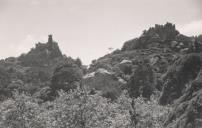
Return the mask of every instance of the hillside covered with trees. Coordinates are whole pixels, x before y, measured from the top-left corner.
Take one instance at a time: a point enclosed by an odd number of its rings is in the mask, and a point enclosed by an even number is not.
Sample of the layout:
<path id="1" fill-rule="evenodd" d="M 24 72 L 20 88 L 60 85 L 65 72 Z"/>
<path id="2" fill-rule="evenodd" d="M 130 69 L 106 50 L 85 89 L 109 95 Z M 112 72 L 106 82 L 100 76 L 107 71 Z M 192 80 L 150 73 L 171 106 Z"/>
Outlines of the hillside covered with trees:
<path id="1" fill-rule="evenodd" d="M 202 128 L 202 35 L 190 37 L 180 33 L 172 23 L 167 23 L 163 25 L 156 25 L 143 32 L 140 37 L 129 40 L 124 43 L 121 49 L 118 49 L 93 61 L 88 67 L 82 64 L 82 62 L 79 58 L 75 59 L 68 57 L 61 52 L 57 42 L 54 41 L 52 35 L 49 35 L 47 43 L 38 42 L 28 53 L 22 54 L 18 57 L 11 57 L 0 60 L 0 128 Z"/>

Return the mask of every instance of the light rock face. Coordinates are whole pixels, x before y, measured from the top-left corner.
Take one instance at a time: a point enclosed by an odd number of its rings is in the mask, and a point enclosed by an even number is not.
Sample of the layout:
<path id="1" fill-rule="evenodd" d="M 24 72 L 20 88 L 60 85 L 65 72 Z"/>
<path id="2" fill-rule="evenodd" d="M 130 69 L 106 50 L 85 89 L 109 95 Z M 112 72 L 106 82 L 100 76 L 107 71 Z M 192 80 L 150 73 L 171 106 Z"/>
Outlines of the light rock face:
<path id="1" fill-rule="evenodd" d="M 126 83 L 128 82 L 123 79 L 119 77 L 118 76 L 118 81 L 123 84 L 128 84 Z"/>
<path id="2" fill-rule="evenodd" d="M 105 69 L 101 68 L 100 67 L 97 71 L 97 73 L 106 74 L 110 74 L 108 75 L 112 74 L 114 74 L 110 72 Z"/>
<path id="3" fill-rule="evenodd" d="M 174 48 L 176 45 L 177 47 L 178 42 L 176 41 L 172 41 L 171 43 L 171 47 Z"/>
<path id="4" fill-rule="evenodd" d="M 96 76 L 94 75 L 98 73 L 103 74 L 110 74 L 108 75 L 112 74 L 113 74 L 113 73 L 106 70 L 107 69 L 100 68 L 95 72 L 89 73 L 84 76 L 83 75 L 83 79 L 85 79 L 90 78 Z"/>
<path id="5" fill-rule="evenodd" d="M 131 64 L 133 62 L 130 60 L 125 60 L 125 59 L 121 61 L 120 64 L 124 64 L 127 63 Z"/>
<path id="6" fill-rule="evenodd" d="M 83 80 L 84 79 L 90 78 L 95 76 L 95 72 L 91 72 L 93 73 L 85 74 L 87 75 L 83 76 Z"/>
<path id="7" fill-rule="evenodd" d="M 133 66 L 132 61 L 128 60 L 125 60 L 121 61 L 118 65 L 119 69 L 126 75 L 128 75 L 132 74 Z"/>

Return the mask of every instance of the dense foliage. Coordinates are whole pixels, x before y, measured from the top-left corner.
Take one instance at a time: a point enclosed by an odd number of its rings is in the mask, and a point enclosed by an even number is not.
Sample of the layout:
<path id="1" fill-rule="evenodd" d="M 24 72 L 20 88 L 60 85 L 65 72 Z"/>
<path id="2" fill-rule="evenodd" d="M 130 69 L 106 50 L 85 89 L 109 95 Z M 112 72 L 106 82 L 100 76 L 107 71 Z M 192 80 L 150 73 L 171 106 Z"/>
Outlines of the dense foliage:
<path id="1" fill-rule="evenodd" d="M 136 98 L 140 96 L 141 94 L 144 97 L 149 99 L 153 92 L 154 88 L 154 75 L 152 69 L 150 65 L 145 63 L 144 65 L 143 62 L 139 64 L 135 71 L 134 71 L 132 76 L 131 77 L 129 82 L 128 83 L 128 90 L 131 97 L 135 97 Z"/>
<path id="2" fill-rule="evenodd" d="M 148 127 L 153 128 L 161 128 L 163 123 L 162 121 L 170 109 L 169 107 L 163 107 L 158 105 L 156 100 L 154 99 L 151 101 L 146 101 L 142 98 L 133 99 L 133 105 L 132 103 L 132 99 L 128 97 L 127 93 L 125 91 L 117 100 L 112 102 L 107 99 L 100 96 L 99 92 L 93 95 L 87 94 L 86 92 L 79 89 L 77 89 L 68 93 L 62 92 L 64 91 L 59 92 L 59 96 L 53 101 L 39 104 L 39 100 L 27 95 L 23 94 L 15 93 L 14 97 L 5 101 L 0 104 L 0 127 L 3 128 L 67 128 L 131 128 L 135 126 L 138 128 L 144 128 Z"/>
<path id="3" fill-rule="evenodd" d="M 189 54 L 185 56 L 184 56 L 176 61 L 169 69 L 167 73 L 164 75 L 163 80 L 164 81 L 163 86 L 162 94 L 160 98 L 160 104 L 169 104 L 173 102 L 176 99 L 183 95 L 188 85 L 187 83 L 190 83 L 190 81 L 193 81 L 197 76 L 199 72 L 201 67 L 202 67 L 201 54 Z"/>
<path id="4" fill-rule="evenodd" d="M 80 86 L 80 84 L 82 77 L 82 70 L 78 67 L 79 66 L 75 64 L 70 62 L 65 62 L 67 63 L 62 64 L 57 67 L 56 68 L 54 71 L 53 76 L 51 80 L 51 86 L 52 90 L 56 91 L 57 90 L 62 89 L 66 91 L 70 90 L 71 89 L 75 89 L 79 84 Z"/>
<path id="5" fill-rule="evenodd" d="M 187 127 L 201 128 L 202 121 L 201 120 L 202 108 L 201 104 L 202 98 L 201 92 L 202 70 L 202 36 L 194 37 L 188 37 L 179 33 L 173 24 L 167 23 L 164 25 L 156 25 L 144 31 L 140 37 L 127 41 L 124 45 L 121 50 L 117 50 L 93 61 L 89 67 L 83 65 L 79 58 L 75 59 L 66 56 L 61 53 L 57 42 L 54 42 L 50 34 L 47 43 L 39 43 L 26 54 L 16 57 L 10 57 L 0 61 L 0 128 L 165 128 L 163 127 L 172 128 L 189 128 Z"/>

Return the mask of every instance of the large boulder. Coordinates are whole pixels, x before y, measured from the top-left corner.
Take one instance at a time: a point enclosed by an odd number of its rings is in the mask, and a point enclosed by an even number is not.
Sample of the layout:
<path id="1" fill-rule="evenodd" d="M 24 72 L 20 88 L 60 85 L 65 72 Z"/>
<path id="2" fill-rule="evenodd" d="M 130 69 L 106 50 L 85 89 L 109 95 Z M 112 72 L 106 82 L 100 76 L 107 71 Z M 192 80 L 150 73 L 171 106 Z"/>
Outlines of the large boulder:
<path id="1" fill-rule="evenodd" d="M 202 126 L 202 70 L 201 72 L 198 76 L 191 84 L 191 85 L 184 94 L 184 95 L 179 98 L 175 103 L 174 106 L 175 106 L 173 110 L 169 115 L 164 125 L 168 128 L 201 128 Z"/>
<path id="2" fill-rule="evenodd" d="M 173 103 L 173 101 L 181 96 L 183 96 L 182 95 L 186 88 L 189 83 L 190 82 L 196 78 L 198 73 L 199 73 L 201 66 L 202 68 L 201 54 L 188 54 L 190 55 L 185 55 L 185 56 L 177 60 L 176 61 L 170 68 L 163 78 L 163 89 L 162 94 L 159 101 L 160 104 L 164 105 Z"/>
<path id="3" fill-rule="evenodd" d="M 133 65 L 131 60 L 125 60 L 125 59 L 121 61 L 118 66 L 119 68 L 124 74 L 129 75 L 132 73 Z"/>
<path id="4" fill-rule="evenodd" d="M 124 83 L 122 79 L 121 78 L 117 78 L 114 73 L 110 72 L 105 69 L 101 68 L 100 68 L 94 72 L 87 74 L 83 77 L 83 84 L 85 88 L 86 89 L 91 92 L 94 91 L 100 91 L 104 97 L 109 98 L 113 100 L 117 98 L 121 93 L 122 89 L 121 88 L 123 87 Z"/>

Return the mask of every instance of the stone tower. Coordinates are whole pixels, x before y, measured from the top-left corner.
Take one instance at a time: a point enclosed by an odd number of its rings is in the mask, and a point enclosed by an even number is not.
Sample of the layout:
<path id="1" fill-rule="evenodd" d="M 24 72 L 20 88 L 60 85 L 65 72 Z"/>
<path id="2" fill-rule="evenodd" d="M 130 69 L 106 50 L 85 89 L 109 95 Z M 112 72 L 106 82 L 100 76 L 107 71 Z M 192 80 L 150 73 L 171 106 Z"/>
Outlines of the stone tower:
<path id="1" fill-rule="evenodd" d="M 50 35 L 52 34 L 48 35 L 48 42 L 53 42 L 52 35 Z"/>

